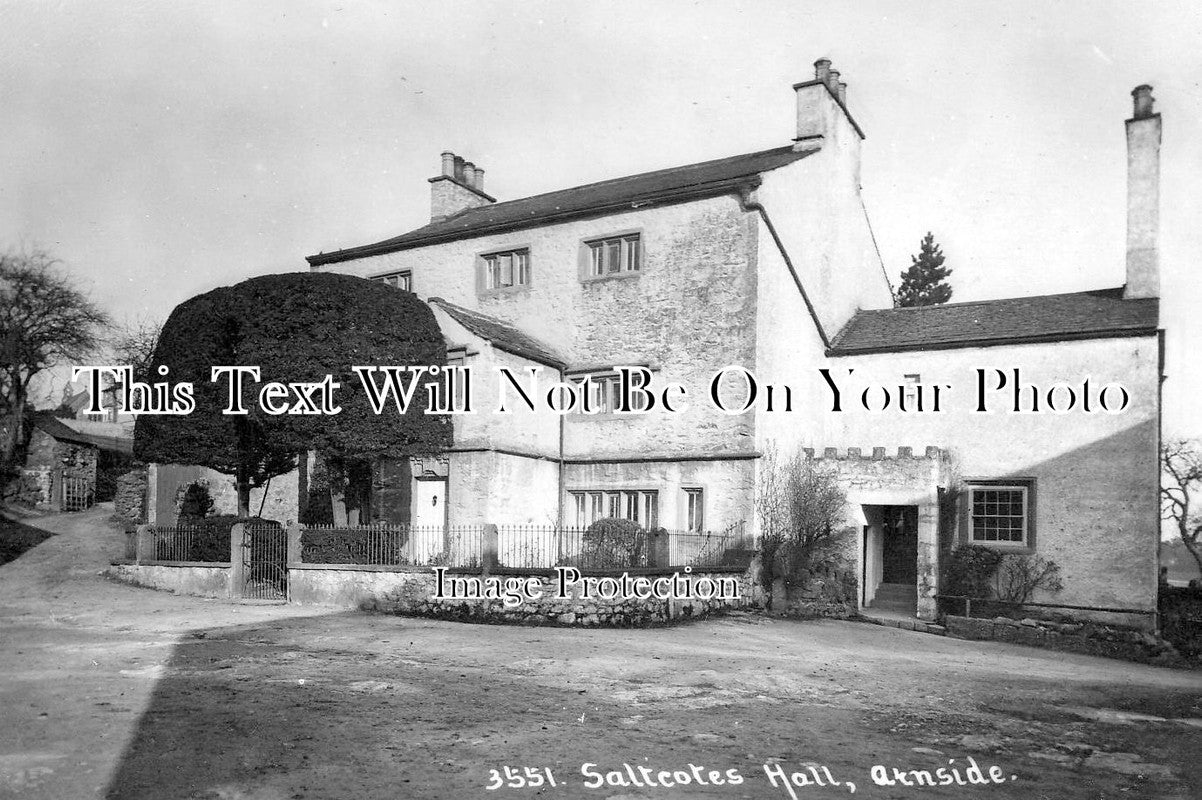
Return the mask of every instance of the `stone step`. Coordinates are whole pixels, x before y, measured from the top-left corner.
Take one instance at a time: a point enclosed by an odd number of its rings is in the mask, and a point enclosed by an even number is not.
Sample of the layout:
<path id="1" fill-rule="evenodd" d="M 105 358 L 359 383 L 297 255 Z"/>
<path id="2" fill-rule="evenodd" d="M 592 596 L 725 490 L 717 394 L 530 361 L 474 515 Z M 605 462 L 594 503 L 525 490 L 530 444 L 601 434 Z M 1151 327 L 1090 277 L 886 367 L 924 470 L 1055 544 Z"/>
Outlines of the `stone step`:
<path id="1" fill-rule="evenodd" d="M 877 599 L 894 600 L 907 600 L 914 601 L 917 596 L 917 590 L 915 585 L 911 584 L 897 584 L 881 583 L 874 594 Z"/>

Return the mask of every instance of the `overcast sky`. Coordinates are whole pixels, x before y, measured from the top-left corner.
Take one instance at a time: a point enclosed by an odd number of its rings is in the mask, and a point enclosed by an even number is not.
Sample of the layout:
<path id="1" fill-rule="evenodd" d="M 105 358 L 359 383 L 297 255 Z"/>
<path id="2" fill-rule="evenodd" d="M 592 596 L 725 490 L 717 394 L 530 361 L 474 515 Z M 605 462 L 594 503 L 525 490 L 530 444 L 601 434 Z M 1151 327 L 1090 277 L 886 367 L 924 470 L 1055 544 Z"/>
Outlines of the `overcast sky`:
<path id="1" fill-rule="evenodd" d="M 862 189 L 888 270 L 895 280 L 929 228 L 954 269 L 955 301 L 1119 286 L 1125 281 L 1125 128 L 1135 84 L 1151 83 L 1163 118 L 1162 323 L 1168 332 L 1166 432 L 1202 435 L 1202 415 L 1189 408 L 1202 391 L 1202 282 L 1195 275 L 1202 266 L 1202 15 L 1194 3 L 655 2 L 213 2 L 0 2 L 0 159 L 0 244 L 37 242 L 55 251 L 118 319 L 163 317 L 188 296 L 262 272 L 304 270 L 304 255 L 383 239 L 429 221 L 429 185 L 445 148 L 464 155 L 486 170 L 485 190 L 502 200 L 612 177 L 782 145 L 793 136 L 793 83 L 811 78 L 814 59 L 828 55 L 849 84 L 849 107 L 865 131 Z"/>

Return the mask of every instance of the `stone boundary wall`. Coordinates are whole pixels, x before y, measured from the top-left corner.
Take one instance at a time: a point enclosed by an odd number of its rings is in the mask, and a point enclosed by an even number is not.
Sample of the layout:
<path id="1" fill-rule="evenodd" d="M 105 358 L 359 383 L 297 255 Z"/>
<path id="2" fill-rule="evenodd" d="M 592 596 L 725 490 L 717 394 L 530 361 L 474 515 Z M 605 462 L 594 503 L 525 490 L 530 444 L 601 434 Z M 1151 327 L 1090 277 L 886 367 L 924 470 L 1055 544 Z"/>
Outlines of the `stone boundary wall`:
<path id="1" fill-rule="evenodd" d="M 130 561 L 112 563 L 107 574 L 119 581 L 146 588 L 168 591 L 178 594 L 215 598 L 231 598 L 230 575 L 230 563 L 175 562 L 160 562 L 156 564 L 138 564 Z"/>
<path id="2" fill-rule="evenodd" d="M 443 582 L 459 579 L 491 581 L 503 591 L 506 580 L 524 582 L 538 598 L 507 606 L 503 599 L 435 599 L 436 575 L 431 568 L 343 564 L 321 565 L 292 563 L 288 568 L 288 603 L 363 609 L 395 614 L 488 623 L 596 627 L 643 627 L 668 624 L 762 604 L 762 592 L 747 570 L 711 568 L 685 574 L 684 570 L 629 570 L 630 577 L 652 579 L 678 574 L 696 587 L 702 581 L 733 587 L 736 598 L 607 599 L 599 596 L 583 597 L 581 586 L 573 586 L 569 597 L 558 598 L 557 575 L 546 570 L 523 571 L 509 570 L 489 573 L 460 569 L 447 569 Z M 116 580 L 143 587 L 205 597 L 236 599 L 235 572 L 228 563 L 168 562 L 141 564 L 128 560 L 114 562 L 107 573 Z M 620 579 L 622 572 L 585 575 L 594 585 L 607 579 Z"/>
<path id="3" fill-rule="evenodd" d="M 1154 634 L 1148 632 L 1089 623 L 1061 623 L 1029 618 L 1020 620 L 1003 617 L 987 619 L 948 615 L 944 621 L 947 635 L 963 639 L 1008 642 L 1069 652 L 1115 658 L 1167 666 L 1180 665 L 1183 661 L 1173 646 Z"/>

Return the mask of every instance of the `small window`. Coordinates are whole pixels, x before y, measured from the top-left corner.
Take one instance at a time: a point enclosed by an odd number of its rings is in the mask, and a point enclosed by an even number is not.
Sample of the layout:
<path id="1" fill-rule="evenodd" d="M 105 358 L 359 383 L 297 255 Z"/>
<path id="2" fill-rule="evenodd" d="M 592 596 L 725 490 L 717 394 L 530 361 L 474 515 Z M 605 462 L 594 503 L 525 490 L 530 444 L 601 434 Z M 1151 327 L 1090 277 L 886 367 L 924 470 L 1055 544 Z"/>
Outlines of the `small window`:
<path id="1" fill-rule="evenodd" d="M 969 517 L 970 539 L 973 544 L 1010 546 L 1030 546 L 1030 485 L 971 485 L 969 492 Z"/>
<path id="2" fill-rule="evenodd" d="M 482 283 L 485 290 L 492 291 L 516 288 L 531 285 L 531 269 L 529 249 L 523 248 L 514 250 L 489 254 L 482 257 L 483 278 Z"/>
<path id="3" fill-rule="evenodd" d="M 453 409 L 464 409 L 468 406 L 467 399 L 470 395 L 463 375 L 457 371 L 446 371 L 447 380 L 444 384 L 449 384 L 452 397 Z M 447 361 L 447 367 L 462 367 L 466 365 L 467 354 L 465 350 L 448 350 Z"/>
<path id="4" fill-rule="evenodd" d="M 621 401 L 621 380 L 619 375 L 611 374 L 607 375 L 593 375 L 574 378 L 574 382 L 582 389 L 581 394 L 587 394 L 587 402 L 591 414 L 608 414 L 619 410 Z M 637 386 L 632 382 L 630 405 L 631 413 L 646 410 L 646 397 L 643 392 L 637 390 Z M 574 410 L 578 413 L 584 414 L 584 402 L 580 401 Z"/>
<path id="5" fill-rule="evenodd" d="M 411 271 L 406 270 L 373 277 L 371 280 L 382 283 L 388 286 L 406 291 L 412 292 L 412 278 Z"/>
<path id="6" fill-rule="evenodd" d="M 640 234 L 630 234 L 621 236 L 586 242 L 589 249 L 588 277 L 596 278 L 622 274 L 636 273 L 641 270 L 642 257 Z"/>
<path id="7" fill-rule="evenodd" d="M 691 532 L 703 532 L 705 523 L 704 518 L 704 491 L 699 488 L 684 488 L 685 497 L 687 530 Z"/>

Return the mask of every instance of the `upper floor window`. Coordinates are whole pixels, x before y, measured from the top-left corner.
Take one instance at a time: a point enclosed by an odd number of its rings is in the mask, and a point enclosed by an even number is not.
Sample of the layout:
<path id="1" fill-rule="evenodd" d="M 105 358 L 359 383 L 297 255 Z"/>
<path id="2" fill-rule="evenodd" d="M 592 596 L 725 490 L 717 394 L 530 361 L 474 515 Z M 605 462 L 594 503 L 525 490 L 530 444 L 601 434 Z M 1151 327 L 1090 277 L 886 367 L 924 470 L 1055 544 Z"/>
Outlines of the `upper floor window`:
<path id="1" fill-rule="evenodd" d="M 589 251 L 587 276 L 591 278 L 604 277 L 610 275 L 640 272 L 642 261 L 641 236 L 634 233 L 586 242 Z"/>
<path id="2" fill-rule="evenodd" d="M 577 405 L 574 411 L 585 414 L 585 405 L 587 401 L 588 413 L 607 414 L 619 411 L 621 406 L 621 377 L 615 374 L 585 376 L 571 379 L 583 390 L 578 395 L 583 398 Z M 646 406 L 644 393 L 637 390 L 637 378 L 631 381 L 630 404 L 630 412 L 643 411 Z"/>
<path id="3" fill-rule="evenodd" d="M 1031 546 L 1030 516 L 1031 484 L 982 484 L 969 486 L 969 515 L 970 541 L 975 544 L 992 545 Z"/>
<path id="4" fill-rule="evenodd" d="M 388 286 L 406 291 L 412 291 L 412 275 L 410 270 L 405 270 L 392 273 L 372 277 L 371 280 L 382 283 Z"/>
<path id="5" fill-rule="evenodd" d="M 513 250 L 487 254 L 482 257 L 483 267 L 483 287 L 487 290 L 497 290 L 518 287 L 529 286 L 531 282 L 531 274 L 530 253 L 527 247 Z"/>

